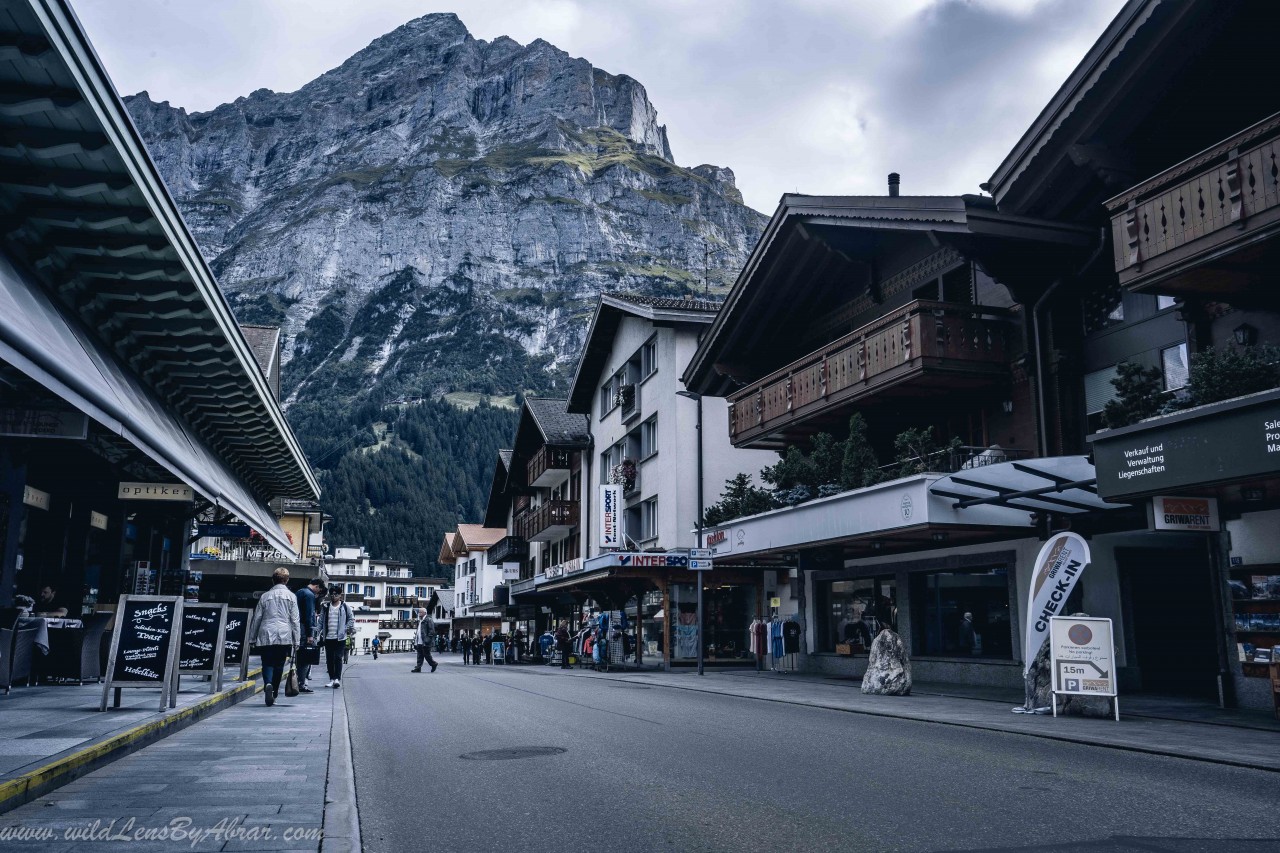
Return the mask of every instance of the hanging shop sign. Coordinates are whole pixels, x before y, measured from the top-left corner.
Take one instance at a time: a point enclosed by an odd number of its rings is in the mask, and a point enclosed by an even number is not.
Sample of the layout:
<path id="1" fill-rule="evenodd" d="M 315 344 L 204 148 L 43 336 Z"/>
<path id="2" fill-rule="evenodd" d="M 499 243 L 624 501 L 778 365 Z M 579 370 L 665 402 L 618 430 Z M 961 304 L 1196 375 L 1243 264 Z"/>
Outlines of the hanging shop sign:
<path id="1" fill-rule="evenodd" d="M 195 496 L 194 490 L 190 486 L 183 484 L 151 483 L 138 482 L 119 482 L 118 499 L 127 500 L 182 502 L 192 502 Z"/>
<path id="2" fill-rule="evenodd" d="M 1036 560 L 1030 588 L 1027 617 L 1026 642 L 1024 653 L 1024 675 L 1029 671 L 1048 635 L 1051 619 L 1059 615 L 1078 579 L 1090 562 L 1090 553 L 1087 543 L 1076 533 L 1060 533 L 1049 539 L 1042 548 Z"/>
<path id="3" fill-rule="evenodd" d="M 71 439 L 83 440 L 87 437 L 88 417 L 84 413 L 78 412 L 16 408 L 0 408 L 0 436 L 13 437 Z"/>
<path id="4" fill-rule="evenodd" d="M 1220 528 L 1220 524 L 1217 499 L 1204 497 L 1181 497 L 1157 496 L 1152 498 L 1152 525 L 1154 530 L 1208 532 L 1217 532 Z"/>
<path id="5" fill-rule="evenodd" d="M 1053 694 L 1117 697 L 1116 668 L 1112 620 L 1105 618 L 1083 617 L 1051 617 L 1050 622 L 1050 651 Z M 1115 713 L 1119 720 L 1117 701 Z"/>
<path id="6" fill-rule="evenodd" d="M 502 566 L 502 576 L 504 581 L 520 580 L 520 563 L 504 563 Z"/>
<path id="7" fill-rule="evenodd" d="M 204 538 L 249 539 L 251 535 L 251 529 L 247 524 L 198 524 L 197 529 L 197 537 Z"/>
<path id="8" fill-rule="evenodd" d="M 1093 446 L 1099 496 L 1110 501 L 1219 483 L 1226 483 L 1273 475 L 1280 465 L 1280 391 L 1272 391 L 1106 432 L 1089 437 Z"/>
<path id="9" fill-rule="evenodd" d="M 621 513 L 622 509 L 622 487 L 618 485 L 601 485 L 600 543 L 602 548 L 616 548 L 622 545 Z"/>
<path id="10" fill-rule="evenodd" d="M 28 506 L 47 511 L 50 509 L 51 497 L 50 493 L 35 488 L 30 486 L 24 486 L 23 503 Z"/>
<path id="11" fill-rule="evenodd" d="M 91 528 L 102 530 L 108 530 L 109 524 L 109 519 L 106 514 L 95 511 L 90 511 L 89 523 Z"/>

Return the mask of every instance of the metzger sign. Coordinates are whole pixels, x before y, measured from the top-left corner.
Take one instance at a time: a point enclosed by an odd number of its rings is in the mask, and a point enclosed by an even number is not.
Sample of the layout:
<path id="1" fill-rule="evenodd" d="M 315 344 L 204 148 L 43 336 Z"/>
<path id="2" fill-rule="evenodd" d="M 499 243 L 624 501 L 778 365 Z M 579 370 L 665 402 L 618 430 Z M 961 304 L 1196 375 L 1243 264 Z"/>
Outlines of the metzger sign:
<path id="1" fill-rule="evenodd" d="M 1167 494 L 1199 486 L 1238 481 L 1271 474 L 1280 468 L 1280 390 L 1221 403 L 1092 436 L 1099 497 L 1112 501 L 1148 495 Z"/>

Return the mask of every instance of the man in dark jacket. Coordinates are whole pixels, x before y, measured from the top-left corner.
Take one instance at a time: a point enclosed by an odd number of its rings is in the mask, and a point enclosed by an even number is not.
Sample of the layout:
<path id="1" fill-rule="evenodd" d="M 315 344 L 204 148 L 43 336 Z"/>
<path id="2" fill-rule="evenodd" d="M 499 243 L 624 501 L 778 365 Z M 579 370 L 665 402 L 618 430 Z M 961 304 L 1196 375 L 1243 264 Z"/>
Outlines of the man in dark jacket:
<path id="1" fill-rule="evenodd" d="M 415 643 L 417 654 L 417 664 L 410 672 L 420 673 L 424 659 L 430 666 L 430 671 L 434 672 L 438 666 L 431 654 L 432 645 L 435 640 L 435 624 L 428 608 L 418 607 L 418 614 L 419 618 L 415 634 Z"/>
<path id="2" fill-rule="evenodd" d="M 299 649 L 296 665 L 300 693 L 314 693 L 307 685 L 311 666 L 310 659 L 304 661 L 316 646 L 316 634 L 317 595 L 324 595 L 325 583 L 319 579 L 314 579 L 296 593 L 299 612 L 303 648 Z"/>
<path id="3" fill-rule="evenodd" d="M 567 623 L 562 621 L 556 631 L 555 636 L 556 645 L 561 655 L 561 668 L 567 669 L 571 667 L 569 664 L 571 645 L 571 639 Z"/>

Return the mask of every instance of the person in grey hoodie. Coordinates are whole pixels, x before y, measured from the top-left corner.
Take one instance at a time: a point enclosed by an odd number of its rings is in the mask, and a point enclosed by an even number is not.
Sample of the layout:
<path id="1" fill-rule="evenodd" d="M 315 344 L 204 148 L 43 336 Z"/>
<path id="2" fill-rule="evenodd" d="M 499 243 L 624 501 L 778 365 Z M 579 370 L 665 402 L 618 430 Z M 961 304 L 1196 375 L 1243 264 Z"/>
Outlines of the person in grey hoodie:
<path id="1" fill-rule="evenodd" d="M 436 671 L 437 665 L 431 654 L 431 648 L 435 641 L 435 623 L 427 608 L 419 607 L 418 612 L 419 619 L 415 635 L 415 642 L 417 654 L 417 663 L 411 672 L 421 672 L 423 661 L 429 663 L 431 672 Z"/>
<path id="2" fill-rule="evenodd" d="M 266 706 L 272 706 L 278 694 L 286 660 L 298 646 L 300 639 L 300 616 L 296 597 L 288 588 L 289 570 L 282 566 L 275 569 L 272 576 L 273 587 L 261 595 L 255 608 L 248 631 L 249 642 L 258 648 L 261 660 Z"/>

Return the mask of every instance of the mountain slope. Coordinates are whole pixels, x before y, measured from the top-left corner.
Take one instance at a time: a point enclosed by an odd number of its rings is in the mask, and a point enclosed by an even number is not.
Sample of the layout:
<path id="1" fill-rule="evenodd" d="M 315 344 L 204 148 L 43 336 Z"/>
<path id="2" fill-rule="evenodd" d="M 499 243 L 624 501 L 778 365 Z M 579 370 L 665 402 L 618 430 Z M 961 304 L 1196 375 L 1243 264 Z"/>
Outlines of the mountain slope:
<path id="1" fill-rule="evenodd" d="M 678 166 L 642 85 L 629 77 L 611 75 L 538 39 L 525 47 L 505 37 L 489 42 L 474 39 L 454 14 L 435 14 L 409 22 L 292 94 L 261 90 L 205 113 L 189 113 L 141 94 L 128 99 L 129 109 L 242 321 L 283 325 L 286 401 L 434 397 L 454 390 L 501 394 L 554 389 L 578 355 L 587 312 L 599 290 L 616 289 L 675 295 L 701 290 L 708 255 L 712 287 L 728 286 L 763 228 L 764 217 L 743 205 L 728 168 Z"/>

